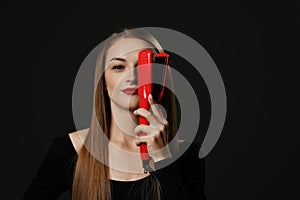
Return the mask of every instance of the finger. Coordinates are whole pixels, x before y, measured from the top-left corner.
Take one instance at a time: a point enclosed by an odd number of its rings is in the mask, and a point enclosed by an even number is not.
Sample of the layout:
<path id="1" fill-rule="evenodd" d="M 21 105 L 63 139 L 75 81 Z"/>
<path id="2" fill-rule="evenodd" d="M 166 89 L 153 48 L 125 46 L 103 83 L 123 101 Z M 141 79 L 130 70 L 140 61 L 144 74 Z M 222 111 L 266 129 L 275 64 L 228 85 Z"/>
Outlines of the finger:
<path id="1" fill-rule="evenodd" d="M 147 140 L 150 140 L 151 142 L 151 144 L 153 144 L 153 140 L 156 144 L 158 142 L 163 144 L 167 144 L 167 141 L 165 137 L 166 137 L 165 132 L 165 126 L 162 125 L 162 128 L 158 130 L 159 129 L 155 129 L 149 126 L 144 125 L 140 125 L 135 128 L 135 132 L 137 135 L 140 133 L 146 133 L 146 135 L 141 136 L 136 136 L 137 140 L 136 139 L 136 144 L 140 145 L 140 143 L 145 142 L 147 143 Z"/>
<path id="2" fill-rule="evenodd" d="M 135 141 L 135 143 L 138 147 L 139 146 L 143 143 L 146 143 L 147 145 L 147 147 L 152 146 L 154 140 L 153 137 L 143 136 L 139 137 L 137 137 Z"/>
<path id="3" fill-rule="evenodd" d="M 149 123 L 155 122 L 154 121 L 154 120 L 156 121 L 155 117 L 153 117 L 152 113 L 143 108 L 139 108 L 133 112 L 133 114 L 142 116 L 142 117 L 146 118 Z"/>
<path id="4" fill-rule="evenodd" d="M 153 114 L 158 120 L 160 123 L 165 124 L 165 121 L 166 119 L 164 115 L 160 109 L 159 108 L 160 105 L 155 103 L 155 102 L 152 95 L 150 94 L 149 93 L 148 100 L 151 106 L 151 110 Z"/>
<path id="5" fill-rule="evenodd" d="M 134 141 L 137 146 L 141 145 L 142 143 L 146 143 L 148 147 L 149 146 L 153 146 L 151 145 L 155 144 L 159 146 L 165 146 L 167 144 L 167 140 L 164 136 L 162 132 L 158 132 L 157 134 L 142 136 L 137 136 L 135 140 L 136 141 Z"/>
<path id="6" fill-rule="evenodd" d="M 154 100 L 152 95 L 150 94 L 149 93 L 148 100 L 150 104 L 151 108 L 151 109 L 154 115 L 155 116 L 159 118 L 159 119 L 163 118 L 163 116 L 159 109 L 158 104 L 156 104 L 156 102 Z"/>
<path id="7" fill-rule="evenodd" d="M 155 129 L 152 127 L 147 125 L 141 124 L 137 126 L 136 127 L 134 130 L 135 135 L 139 135 L 141 133 L 145 133 L 148 135 L 144 136 L 138 136 L 141 137 L 150 137 L 160 132 L 160 130 Z"/>
<path id="8" fill-rule="evenodd" d="M 148 103 L 149 101 L 150 105 L 154 105 L 156 103 L 154 99 L 153 98 L 152 94 L 149 94 L 148 99 Z"/>

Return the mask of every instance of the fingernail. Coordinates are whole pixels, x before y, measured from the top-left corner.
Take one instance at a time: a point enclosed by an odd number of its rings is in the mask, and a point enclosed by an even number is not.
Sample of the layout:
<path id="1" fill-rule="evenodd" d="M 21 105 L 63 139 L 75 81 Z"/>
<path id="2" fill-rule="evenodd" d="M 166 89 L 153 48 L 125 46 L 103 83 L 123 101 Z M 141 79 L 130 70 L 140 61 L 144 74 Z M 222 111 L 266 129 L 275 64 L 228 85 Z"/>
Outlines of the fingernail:
<path id="1" fill-rule="evenodd" d="M 136 109 L 133 113 L 134 114 L 136 114 L 137 113 Z"/>
<path id="2" fill-rule="evenodd" d="M 152 99 L 152 95 L 150 93 L 148 97 L 151 99 Z"/>

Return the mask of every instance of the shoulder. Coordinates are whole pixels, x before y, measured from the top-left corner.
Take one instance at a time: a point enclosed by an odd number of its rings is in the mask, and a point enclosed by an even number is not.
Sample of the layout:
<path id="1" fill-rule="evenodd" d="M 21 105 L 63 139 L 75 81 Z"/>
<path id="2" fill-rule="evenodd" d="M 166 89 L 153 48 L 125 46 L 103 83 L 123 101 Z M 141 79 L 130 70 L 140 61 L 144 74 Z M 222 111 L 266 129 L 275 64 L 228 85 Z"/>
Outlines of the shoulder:
<path id="1" fill-rule="evenodd" d="M 52 164 L 55 165 L 64 167 L 69 165 L 68 163 L 73 160 L 77 157 L 78 153 L 77 153 L 83 145 L 83 142 L 87 134 L 87 129 L 83 129 L 83 130 L 76 131 L 59 136 L 54 138 L 45 158 L 44 163 L 48 163 L 45 165 L 51 166 Z"/>
<path id="2" fill-rule="evenodd" d="M 88 129 L 83 129 L 77 131 L 71 132 L 61 136 L 55 137 L 53 140 L 49 150 L 48 153 L 50 157 L 59 157 L 64 160 L 71 156 L 73 157 L 73 156 L 77 154 L 83 145 L 83 143 L 87 135 L 88 131 Z"/>
<path id="3" fill-rule="evenodd" d="M 48 148 L 47 157 L 45 157 L 49 160 L 58 160 L 58 159 L 62 161 L 67 160 L 77 154 L 73 146 L 69 136 L 68 134 L 64 134 L 64 135 L 53 138 L 52 142 L 49 149 Z"/>
<path id="4" fill-rule="evenodd" d="M 78 155 L 78 153 L 81 149 L 88 134 L 89 130 L 89 128 L 85 128 L 87 129 L 83 129 L 72 132 L 68 134 L 69 137 L 72 145 L 74 149 L 77 153 Z"/>

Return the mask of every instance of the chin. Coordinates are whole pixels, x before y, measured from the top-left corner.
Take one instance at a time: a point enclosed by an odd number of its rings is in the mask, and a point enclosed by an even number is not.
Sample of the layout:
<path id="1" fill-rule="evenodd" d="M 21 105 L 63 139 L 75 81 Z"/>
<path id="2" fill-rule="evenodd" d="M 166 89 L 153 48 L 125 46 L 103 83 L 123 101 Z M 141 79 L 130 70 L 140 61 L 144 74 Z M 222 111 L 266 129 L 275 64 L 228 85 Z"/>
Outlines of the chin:
<path id="1" fill-rule="evenodd" d="M 129 101 L 129 107 L 130 111 L 132 109 L 136 110 L 135 109 L 139 108 L 139 97 L 136 95 L 133 96 L 132 95 Z"/>
<path id="2" fill-rule="evenodd" d="M 125 96 L 126 97 L 118 97 L 118 102 L 117 100 L 113 100 L 114 104 L 119 107 L 123 109 L 124 109 L 128 110 L 132 112 L 137 109 L 139 108 L 139 97 L 136 95 L 132 95 L 129 99 Z"/>

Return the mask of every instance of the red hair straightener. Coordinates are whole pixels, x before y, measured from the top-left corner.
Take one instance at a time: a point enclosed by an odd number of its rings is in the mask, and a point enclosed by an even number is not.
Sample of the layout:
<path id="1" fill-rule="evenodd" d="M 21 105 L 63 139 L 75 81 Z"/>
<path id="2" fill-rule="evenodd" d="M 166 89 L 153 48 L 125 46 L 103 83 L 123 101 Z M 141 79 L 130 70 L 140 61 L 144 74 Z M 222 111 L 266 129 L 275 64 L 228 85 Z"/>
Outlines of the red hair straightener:
<path id="1" fill-rule="evenodd" d="M 140 107 L 149 110 L 150 106 L 148 99 L 149 94 L 151 94 L 157 103 L 161 102 L 163 96 L 166 79 L 167 72 L 168 68 L 169 55 L 164 52 L 154 54 L 151 50 L 147 49 L 139 52 L 138 59 L 138 93 L 140 100 Z M 145 174 L 146 173 L 151 170 L 148 165 L 150 160 L 148 153 L 147 144 L 143 142 L 140 146 L 140 153 L 143 164 Z M 145 117 L 139 116 L 139 123 L 142 124 L 149 125 L 149 123 Z M 153 63 L 160 64 L 158 67 L 159 68 L 158 73 L 153 71 Z M 154 85 L 153 80 L 154 76 L 160 76 L 155 78 L 155 80 L 161 80 L 161 85 L 158 84 Z M 139 136 L 145 136 L 147 133 L 140 133 Z"/>

